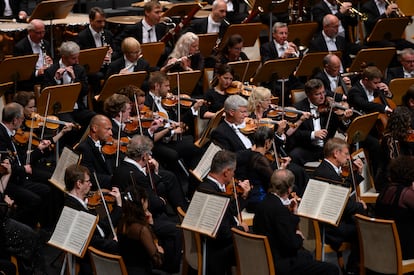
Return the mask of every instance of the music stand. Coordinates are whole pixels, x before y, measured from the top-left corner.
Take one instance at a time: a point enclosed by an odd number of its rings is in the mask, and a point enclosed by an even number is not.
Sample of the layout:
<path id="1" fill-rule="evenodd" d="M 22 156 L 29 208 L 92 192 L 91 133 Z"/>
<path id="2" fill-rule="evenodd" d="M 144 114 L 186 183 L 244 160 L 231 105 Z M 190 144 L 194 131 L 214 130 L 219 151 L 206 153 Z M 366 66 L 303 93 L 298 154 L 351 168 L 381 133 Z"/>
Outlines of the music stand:
<path id="1" fill-rule="evenodd" d="M 38 111 L 44 114 L 48 103 L 48 106 L 47 114 L 58 114 L 63 113 L 72 112 L 81 90 L 81 83 L 71 83 L 73 84 L 68 84 L 52 86 L 47 87 L 43 89 L 40 96 L 37 101 Z M 49 105 L 48 99 L 50 93 Z"/>
<path id="2" fill-rule="evenodd" d="M 282 88 L 281 101 L 283 105 L 285 101 L 285 79 L 288 79 L 290 75 L 294 72 L 299 62 L 300 58 L 289 58 L 285 59 L 270 60 L 265 62 L 262 67 L 260 67 L 253 80 L 253 83 L 265 82 L 269 82 L 274 79 L 282 79 Z"/>
<path id="3" fill-rule="evenodd" d="M 14 91 L 17 92 L 17 82 L 19 81 L 28 80 L 32 77 L 34 69 L 35 69 L 39 54 L 34 54 L 32 55 L 27 55 L 7 58 L 3 60 L 0 64 L 0 83 L 10 82 L 14 82 Z"/>
<path id="4" fill-rule="evenodd" d="M 129 85 L 133 85 L 139 87 L 141 86 L 147 76 L 147 72 L 143 71 L 138 72 L 134 72 L 126 74 L 115 74 L 109 77 L 105 83 L 100 94 L 94 97 L 96 100 L 103 101 L 110 96 L 115 93 L 120 89 Z"/>
<path id="5" fill-rule="evenodd" d="M 87 74 L 93 74 L 99 72 L 102 66 L 103 62 L 108 50 L 108 46 L 103 46 L 105 47 L 94 48 L 81 50 L 79 54 L 79 64 L 83 66 L 85 69 Z"/>
<path id="6" fill-rule="evenodd" d="M 200 70 L 197 70 L 193 71 L 189 71 L 177 73 L 178 72 L 172 73 L 168 73 L 168 78 L 170 82 L 170 89 L 173 90 L 177 88 L 177 74 L 179 74 L 180 80 L 180 93 L 191 95 L 199 80 L 201 76 L 201 72 Z"/>
<path id="7" fill-rule="evenodd" d="M 390 90 L 393 94 L 393 100 L 397 106 L 402 104 L 402 97 L 407 91 L 411 85 L 414 85 L 414 78 L 395 78 L 394 80 L 393 78 L 389 84 L 389 88 Z"/>
<path id="8" fill-rule="evenodd" d="M 384 73 L 392 59 L 395 54 L 396 50 L 394 47 L 387 47 L 385 48 L 376 48 L 364 49 L 360 50 L 355 58 L 352 63 L 348 71 L 351 72 L 360 72 L 365 65 L 370 63 L 375 59 L 375 66 L 377 67 Z"/>
<path id="9" fill-rule="evenodd" d="M 50 0 L 44 1 L 39 3 L 35 8 L 28 20 L 29 22 L 34 19 L 49 20 L 50 22 L 50 38 L 51 52 L 52 58 L 54 58 L 53 37 L 53 25 L 52 23 L 53 19 L 62 19 L 66 18 L 73 8 L 76 3 L 76 0 Z"/>
<path id="10" fill-rule="evenodd" d="M 152 42 L 150 43 L 145 43 L 141 44 L 141 49 L 143 56 L 144 59 L 148 62 L 151 67 L 155 67 L 164 51 L 165 47 L 165 43 L 163 42 Z"/>
<path id="11" fill-rule="evenodd" d="M 232 67 L 235 73 L 235 75 L 239 77 L 242 82 L 250 81 L 250 80 L 255 74 L 261 62 L 260 60 L 243 60 L 245 61 L 228 62 L 228 65 Z"/>
<path id="12" fill-rule="evenodd" d="M 243 46 L 246 47 L 250 47 L 254 46 L 260 34 L 260 31 L 267 28 L 267 26 L 261 23 L 249 23 L 245 24 L 231 24 L 227 29 L 220 44 L 219 49 L 220 50 L 222 49 L 224 45 L 231 35 L 236 34 L 243 34 Z"/>
<path id="13" fill-rule="evenodd" d="M 399 9 L 403 12 L 405 16 L 413 16 L 414 14 L 414 6 L 412 0 L 398 0 L 398 5 Z"/>
<path id="14" fill-rule="evenodd" d="M 410 19 L 406 17 L 399 17 L 397 18 L 387 18 L 379 19 L 376 23 L 371 33 L 367 39 L 368 43 L 372 42 L 376 42 L 386 40 L 390 41 L 395 40 L 401 39 L 406 27 L 410 23 Z"/>
<path id="15" fill-rule="evenodd" d="M 182 18 L 186 16 L 188 14 L 195 8 L 200 4 L 196 3 L 180 3 L 178 4 L 174 4 L 170 6 L 168 10 L 167 10 L 163 13 L 162 17 L 169 17 L 178 16 Z"/>
<path id="16" fill-rule="evenodd" d="M 202 56 L 207 57 L 211 55 L 212 51 L 212 50 L 216 44 L 218 37 L 218 33 L 209 33 L 207 34 L 200 34 L 196 35 L 199 37 L 199 49 Z"/>
<path id="17" fill-rule="evenodd" d="M 377 120 L 379 112 L 375 112 L 369 114 L 363 115 L 355 118 L 350 125 L 347 130 L 346 135 L 347 133 L 347 138 L 346 140 L 348 144 L 356 144 L 357 150 L 359 149 L 359 143 L 365 140 L 371 130 L 375 124 Z"/>
<path id="18" fill-rule="evenodd" d="M 300 62 L 296 71 L 295 74 L 296 77 L 308 77 L 312 76 L 315 72 L 316 69 L 322 69 L 324 68 L 323 64 L 323 60 L 326 55 L 330 53 L 330 52 L 316 52 L 314 53 L 308 53 L 304 55 Z M 341 58 L 342 53 L 339 51 L 334 51 L 336 52 L 331 52 L 332 53 L 336 55 L 340 58 Z"/>
<path id="19" fill-rule="evenodd" d="M 288 26 L 289 32 L 289 41 L 291 41 L 297 45 L 298 47 L 300 46 L 304 46 L 309 47 L 309 44 L 311 40 L 318 28 L 318 23 L 316 22 L 308 22 L 310 23 L 306 23 L 292 24 Z"/>

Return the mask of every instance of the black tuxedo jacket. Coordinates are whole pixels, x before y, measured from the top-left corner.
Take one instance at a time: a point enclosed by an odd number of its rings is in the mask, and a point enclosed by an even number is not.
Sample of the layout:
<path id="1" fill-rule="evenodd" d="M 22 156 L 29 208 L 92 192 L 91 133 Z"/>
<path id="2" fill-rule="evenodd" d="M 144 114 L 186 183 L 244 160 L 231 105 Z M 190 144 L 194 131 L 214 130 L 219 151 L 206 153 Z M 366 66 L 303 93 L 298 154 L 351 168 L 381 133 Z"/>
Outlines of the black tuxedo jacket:
<path id="1" fill-rule="evenodd" d="M 75 79 L 73 79 L 73 83 L 81 83 L 81 89 L 77 102 L 79 106 L 79 109 L 85 109 L 86 107 L 83 102 L 83 96 L 87 96 L 89 87 L 88 86 L 87 76 L 84 67 L 78 64 L 74 64 L 76 65 L 73 65 L 74 75 L 75 73 Z M 55 76 L 56 71 L 60 68 L 60 66 L 58 62 L 56 62 L 47 69 L 45 70 L 43 83 L 42 88 L 44 88 L 50 86 L 58 85 L 54 78 Z"/>
<path id="2" fill-rule="evenodd" d="M 298 250 L 302 248 L 303 241 L 300 235 L 296 234 L 296 229 L 299 222 L 299 217 L 292 214 L 276 195 L 272 194 L 267 194 L 263 201 L 258 204 L 253 222 L 253 231 L 258 234 L 267 235 L 272 252 L 272 254 L 275 262 L 276 272 L 282 274 L 290 274 L 290 268 L 294 261 L 299 261 L 302 259 L 297 255 Z"/>
<path id="3" fill-rule="evenodd" d="M 325 39 L 324 38 L 321 31 L 320 30 L 313 38 L 310 42 L 309 51 L 312 52 L 327 52 L 328 50 Z M 338 36 L 337 35 L 335 43 L 337 47 L 338 51 L 343 51 L 343 54 L 345 54 L 346 46 L 345 38 Z"/>
<path id="4" fill-rule="evenodd" d="M 383 18 L 387 18 L 388 17 L 384 14 L 386 13 L 380 14 L 374 0 L 369 0 L 363 4 L 361 8 L 361 12 L 367 14 L 368 19 L 364 22 L 365 29 L 366 33 L 366 37 L 368 37 L 371 33 L 375 25 L 378 20 Z M 393 13 L 392 12 L 391 17 L 395 17 L 397 16 Z"/>
<path id="5" fill-rule="evenodd" d="M 234 152 L 236 152 L 247 149 L 234 130 L 224 121 L 223 121 L 212 131 L 211 135 L 211 139 L 214 143 L 218 145 L 223 149 L 228 150 Z"/>
<path id="6" fill-rule="evenodd" d="M 311 139 L 311 132 L 314 131 L 313 119 L 311 118 L 306 120 L 300 125 L 296 131 L 292 136 L 292 141 L 295 146 L 299 146 L 305 148 L 312 148 Z M 328 133 L 326 140 L 330 138 L 334 137 L 335 133 L 340 125 L 342 128 L 340 121 L 336 115 L 332 115 L 331 120 L 329 124 Z M 311 112 L 310 105 L 307 97 L 293 106 L 299 110 L 307 112 Z M 322 129 L 326 126 L 329 114 L 327 113 L 320 113 L 320 122 Z"/>
<path id="7" fill-rule="evenodd" d="M 27 36 L 25 37 L 15 44 L 13 51 L 13 55 L 16 56 L 20 56 L 33 54 L 33 51 L 31 45 Z M 47 54 L 50 55 L 50 43 L 48 42 L 49 41 L 43 40 L 45 48 Z"/>
<path id="8" fill-rule="evenodd" d="M 365 91 L 359 81 L 355 83 L 355 85 L 349 90 L 348 95 L 348 102 L 350 106 L 355 108 L 357 110 L 367 113 L 377 112 L 384 113 L 385 111 L 385 106 L 382 104 L 371 102 L 368 101 L 368 98 L 365 92 Z M 376 92 L 374 92 L 374 97 L 375 97 L 379 94 Z"/>
<path id="9" fill-rule="evenodd" d="M 387 71 L 387 84 L 388 84 L 395 78 L 404 78 L 404 70 L 402 66 L 398 67 L 389 68 Z"/>
<path id="10" fill-rule="evenodd" d="M 278 53 L 273 39 L 272 40 L 272 41 L 264 43 L 260 48 L 260 52 L 262 59 L 262 63 L 266 62 L 266 61 L 275 59 L 279 59 Z"/>
<path id="11" fill-rule="evenodd" d="M 113 157 L 105 155 L 104 154 L 105 160 L 103 159 L 100 151 L 95 145 L 94 141 L 88 136 L 77 148 L 78 152 L 82 155 L 81 165 L 87 167 L 93 176 L 94 171 L 97 175 L 98 180 L 102 188 L 107 188 L 111 189 L 111 180 L 113 168 L 115 166 Z M 96 186 L 95 178 L 91 175 L 91 182 Z"/>
<path id="12" fill-rule="evenodd" d="M 208 25 L 208 17 L 204 17 L 206 18 L 202 18 L 194 19 L 192 20 L 190 25 L 186 32 L 192 32 L 196 34 L 205 34 L 207 33 Z M 222 37 L 227 29 L 228 25 L 222 21 L 219 28 L 219 37 Z"/>
<path id="13" fill-rule="evenodd" d="M 109 253 L 119 253 L 119 248 L 117 242 L 113 240 L 104 238 L 100 235 L 99 230 L 95 228 L 90 244 L 92 246 Z M 79 201 L 73 197 L 65 193 L 64 205 L 79 211 L 83 211 L 96 216 L 98 214 L 90 210 L 85 209 L 83 205 Z M 98 225 L 104 232 L 106 237 L 112 234 L 109 221 L 107 217 L 103 218 L 99 217 Z M 122 208 L 115 204 L 112 211 L 110 215 L 115 228 L 122 214 Z"/>
<path id="14" fill-rule="evenodd" d="M 79 33 L 76 41 L 80 47 L 80 49 L 86 49 L 95 48 L 97 47 L 91 31 L 88 26 L 80 32 Z M 107 30 L 104 30 L 104 35 L 106 44 L 110 45 L 113 49 L 113 36 L 111 32 Z"/>
<path id="15" fill-rule="evenodd" d="M 329 78 L 328 77 L 324 71 L 319 71 L 319 72 L 315 74 L 312 78 L 320 79 L 323 82 L 326 94 L 326 96 L 333 97 L 335 91 L 333 91 L 331 87 Z M 342 94 L 336 94 L 335 99 L 337 101 L 342 101 Z M 342 81 L 341 78 L 340 81 Z M 340 82 L 339 85 L 340 87 Z"/>
<path id="16" fill-rule="evenodd" d="M 18 19 L 18 14 L 20 10 L 22 10 L 26 11 L 27 6 L 27 4 L 25 8 L 25 1 L 19 0 L 9 0 L 10 6 L 12 10 L 12 17 Z M 3 16 L 5 8 L 5 4 L 4 1 L 0 1 L 0 17 L 4 17 Z"/>

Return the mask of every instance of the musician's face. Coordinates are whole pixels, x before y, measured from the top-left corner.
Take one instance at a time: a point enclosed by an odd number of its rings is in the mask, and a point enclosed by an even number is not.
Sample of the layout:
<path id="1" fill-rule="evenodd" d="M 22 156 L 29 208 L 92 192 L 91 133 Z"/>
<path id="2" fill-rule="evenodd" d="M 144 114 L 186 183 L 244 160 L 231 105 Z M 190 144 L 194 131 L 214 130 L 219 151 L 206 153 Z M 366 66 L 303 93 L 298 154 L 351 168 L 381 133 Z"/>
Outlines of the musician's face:
<path id="1" fill-rule="evenodd" d="M 140 57 L 142 52 L 141 51 L 140 47 L 133 47 L 132 49 L 125 53 L 126 58 L 131 62 L 133 63 L 137 61 Z"/>
<path id="2" fill-rule="evenodd" d="M 347 164 L 350 158 L 350 156 L 349 149 L 346 147 L 343 148 L 335 151 L 334 155 L 336 160 L 337 160 L 339 166 L 343 166 L 343 165 Z"/>
<path id="3" fill-rule="evenodd" d="M 22 123 L 24 120 L 24 116 L 23 111 L 20 115 L 20 116 L 14 118 L 13 123 L 13 129 L 10 130 L 16 130 L 20 128 L 22 124 Z"/>
<path id="4" fill-rule="evenodd" d="M 309 98 L 309 99 L 313 104 L 317 106 L 321 105 L 325 103 L 325 89 L 322 85 L 322 87 L 318 89 L 316 89 L 310 93 Z"/>
<path id="5" fill-rule="evenodd" d="M 414 55 L 409 54 L 401 57 L 401 63 L 405 69 L 406 71 L 410 72 L 414 71 Z"/>
<path id="6" fill-rule="evenodd" d="M 130 103 L 126 103 L 125 107 L 122 111 L 122 122 L 125 122 L 129 120 L 130 118 L 131 109 L 131 105 Z"/>
<path id="7" fill-rule="evenodd" d="M 332 58 L 330 62 L 325 66 L 326 71 L 330 76 L 335 77 L 339 75 L 340 70 L 341 66 L 341 62 L 339 58 Z"/>
<path id="8" fill-rule="evenodd" d="M 375 78 L 371 80 L 369 80 L 366 78 L 364 78 L 363 81 L 363 83 L 366 89 L 370 91 L 373 91 L 378 89 L 378 86 L 381 82 L 381 78 Z"/>
<path id="9" fill-rule="evenodd" d="M 155 7 L 149 12 L 145 12 L 145 18 L 147 23 L 153 26 L 159 23 L 161 17 L 162 11 L 161 7 Z"/>
<path id="10" fill-rule="evenodd" d="M 216 22 L 221 22 L 226 16 L 227 10 L 227 6 L 225 2 L 224 1 L 220 1 L 217 5 L 212 11 L 212 19 Z"/>
<path id="11" fill-rule="evenodd" d="M 88 194 L 92 185 L 90 180 L 90 176 L 86 173 L 85 172 L 84 180 L 81 180 L 80 182 L 80 186 L 79 186 L 81 193 L 85 198 L 87 194 Z"/>
<path id="12" fill-rule="evenodd" d="M 40 43 L 43 38 L 44 38 L 45 32 L 45 26 L 41 24 L 36 24 L 34 27 L 34 29 L 30 31 L 29 32 L 30 39 L 35 43 Z"/>
<path id="13" fill-rule="evenodd" d="M 105 26 L 105 19 L 107 19 L 103 15 L 99 13 L 95 13 L 95 18 L 92 20 L 90 20 L 90 25 L 92 29 L 99 33 L 102 32 Z"/>
<path id="14" fill-rule="evenodd" d="M 65 66 L 72 66 L 79 63 L 79 53 L 75 54 L 74 54 L 67 56 L 62 56 L 62 61 Z"/>
<path id="15" fill-rule="evenodd" d="M 30 117 L 32 113 L 34 113 L 36 110 L 36 106 L 35 101 L 34 99 L 30 99 L 27 105 L 25 106 L 24 107 L 24 113 L 25 117 Z"/>
<path id="16" fill-rule="evenodd" d="M 167 96 L 167 94 L 170 90 L 170 84 L 169 80 L 164 81 L 162 84 L 159 85 L 159 94 L 162 98 L 163 97 Z"/>
<path id="17" fill-rule="evenodd" d="M 199 41 L 197 40 L 190 45 L 189 54 L 194 54 L 198 53 L 199 49 Z"/>
<path id="18" fill-rule="evenodd" d="M 233 77 L 231 73 L 228 72 L 218 77 L 219 79 L 219 85 L 221 90 L 227 89 L 231 84 L 233 80 Z"/>
<path id="19" fill-rule="evenodd" d="M 243 42 L 239 43 L 230 48 L 229 49 L 229 55 L 230 61 L 237 61 L 239 59 L 241 51 L 242 51 L 243 46 Z"/>
<path id="20" fill-rule="evenodd" d="M 230 111 L 231 117 L 230 122 L 235 123 L 233 124 L 239 125 L 243 123 L 245 118 L 249 115 L 248 114 L 247 106 L 241 106 L 236 110 L 232 110 Z"/>
<path id="21" fill-rule="evenodd" d="M 112 135 L 112 125 L 110 120 L 109 119 L 106 119 L 102 120 L 96 129 L 96 134 L 99 140 L 101 141 L 105 141 L 109 139 Z"/>
<path id="22" fill-rule="evenodd" d="M 323 28 L 325 33 L 328 37 L 333 38 L 337 36 L 339 28 L 339 20 L 335 19 Z"/>
<path id="23" fill-rule="evenodd" d="M 287 26 L 285 27 L 281 27 L 277 28 L 275 32 L 273 32 L 273 37 L 277 43 L 282 44 L 284 44 L 285 41 L 287 41 L 288 35 L 288 28 Z"/>
<path id="24" fill-rule="evenodd" d="M 259 106 L 264 110 L 268 109 L 271 103 L 271 98 L 269 97 L 271 96 L 267 97 L 259 101 Z"/>

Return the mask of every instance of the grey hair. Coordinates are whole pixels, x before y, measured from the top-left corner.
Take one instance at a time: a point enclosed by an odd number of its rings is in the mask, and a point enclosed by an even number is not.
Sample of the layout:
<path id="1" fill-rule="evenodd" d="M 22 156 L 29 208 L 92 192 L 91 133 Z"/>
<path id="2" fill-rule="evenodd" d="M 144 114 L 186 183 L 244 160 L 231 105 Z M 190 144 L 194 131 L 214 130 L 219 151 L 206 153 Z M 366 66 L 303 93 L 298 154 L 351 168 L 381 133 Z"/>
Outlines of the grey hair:
<path id="1" fill-rule="evenodd" d="M 232 110 L 236 110 L 241 107 L 247 107 L 248 103 L 248 101 L 244 98 L 242 96 L 236 95 L 231 95 L 225 100 L 224 104 L 224 108 L 225 112 L 231 111 Z"/>
<path id="2" fill-rule="evenodd" d="M 139 135 L 135 135 L 129 142 L 127 146 L 127 148 L 126 155 L 130 158 L 136 160 L 140 159 L 144 154 L 149 153 L 150 153 L 153 147 L 153 143 L 151 139 L 146 136 Z"/>
<path id="3" fill-rule="evenodd" d="M 272 33 L 275 33 L 277 29 L 283 27 L 287 27 L 287 23 L 281 22 L 275 22 L 272 28 Z"/>
<path id="4" fill-rule="evenodd" d="M 175 58 L 179 58 L 184 56 L 188 56 L 191 45 L 195 42 L 199 40 L 198 36 L 195 34 L 191 32 L 187 32 L 180 37 L 177 42 L 172 53 L 171 52 L 170 57 Z"/>
<path id="5" fill-rule="evenodd" d="M 61 56 L 69 56 L 74 54 L 78 54 L 80 52 L 80 48 L 78 44 L 72 41 L 66 41 L 68 42 L 63 42 L 60 47 L 59 51 L 60 51 Z"/>

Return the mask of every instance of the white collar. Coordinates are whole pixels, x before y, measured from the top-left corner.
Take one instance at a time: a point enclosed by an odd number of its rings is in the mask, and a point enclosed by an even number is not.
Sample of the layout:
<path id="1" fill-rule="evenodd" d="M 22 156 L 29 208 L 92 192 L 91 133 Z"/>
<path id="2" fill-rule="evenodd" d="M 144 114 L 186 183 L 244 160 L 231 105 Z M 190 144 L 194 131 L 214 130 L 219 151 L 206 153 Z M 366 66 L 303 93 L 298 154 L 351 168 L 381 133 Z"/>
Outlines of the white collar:
<path id="1" fill-rule="evenodd" d="M 2 122 L 0 122 L 4 127 L 6 130 L 9 136 L 10 137 L 14 136 L 16 131 L 15 130 L 11 130 Z"/>
<path id="2" fill-rule="evenodd" d="M 222 184 L 217 180 L 209 175 L 208 174 L 207 178 L 214 182 L 222 192 L 226 192 L 226 190 L 225 185 Z"/>
<path id="3" fill-rule="evenodd" d="M 331 165 L 337 174 L 340 175 L 342 171 L 341 167 L 337 167 L 337 166 L 327 159 L 325 158 L 324 160 Z"/>
<path id="4" fill-rule="evenodd" d="M 332 38 L 326 35 L 324 31 L 322 29 L 322 36 L 323 36 L 325 41 L 331 41 L 336 42 L 336 37 Z"/>
<path id="5" fill-rule="evenodd" d="M 68 191 L 68 195 L 69 195 L 74 198 L 80 203 L 81 203 L 82 206 L 87 210 L 88 210 L 87 202 L 85 200 L 81 200 L 81 199 L 74 195 L 69 192 Z"/>
<path id="6" fill-rule="evenodd" d="M 146 18 L 142 19 L 142 24 L 144 28 L 144 30 L 149 31 L 147 30 L 151 30 L 156 26 L 152 26 L 147 23 L 145 19 Z"/>
<path id="7" fill-rule="evenodd" d="M 142 167 L 139 163 L 132 159 L 128 157 L 126 157 L 125 156 L 124 161 L 133 165 L 146 175 L 146 171 L 145 167 Z"/>

